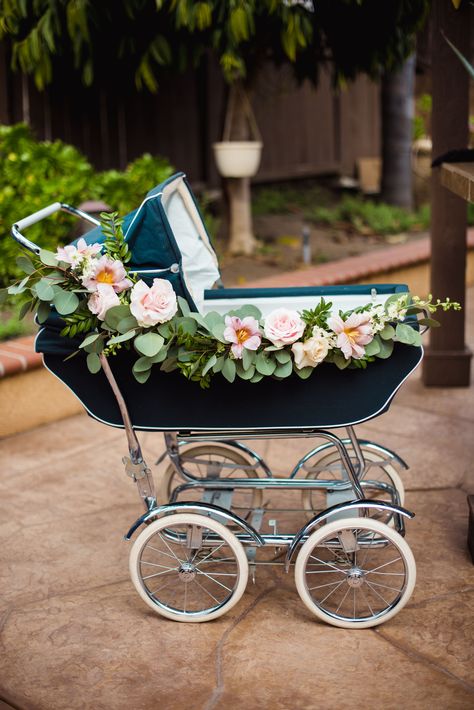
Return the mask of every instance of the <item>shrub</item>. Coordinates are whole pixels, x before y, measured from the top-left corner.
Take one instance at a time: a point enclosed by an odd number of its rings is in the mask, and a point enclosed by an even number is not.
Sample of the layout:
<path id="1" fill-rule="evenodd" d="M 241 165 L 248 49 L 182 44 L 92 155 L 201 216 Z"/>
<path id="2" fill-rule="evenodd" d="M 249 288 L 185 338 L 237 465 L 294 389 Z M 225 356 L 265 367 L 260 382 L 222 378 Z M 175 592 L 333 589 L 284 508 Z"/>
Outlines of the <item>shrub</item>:
<path id="1" fill-rule="evenodd" d="M 60 141 L 49 142 L 36 140 L 27 126 L 22 123 L 12 126 L 0 126 L 0 285 L 5 285 L 18 275 L 15 259 L 18 254 L 18 247 L 10 236 L 11 225 L 16 221 L 58 200 L 77 205 L 88 199 L 101 199 L 123 215 L 138 206 L 147 192 L 154 186 L 172 174 L 173 168 L 166 159 L 145 154 L 130 164 L 124 172 L 112 170 L 97 174 L 85 157 L 75 148 Z M 55 250 L 56 245 L 68 242 L 75 219 L 63 213 L 57 213 L 46 221 L 28 228 L 27 237 L 44 248 Z"/>

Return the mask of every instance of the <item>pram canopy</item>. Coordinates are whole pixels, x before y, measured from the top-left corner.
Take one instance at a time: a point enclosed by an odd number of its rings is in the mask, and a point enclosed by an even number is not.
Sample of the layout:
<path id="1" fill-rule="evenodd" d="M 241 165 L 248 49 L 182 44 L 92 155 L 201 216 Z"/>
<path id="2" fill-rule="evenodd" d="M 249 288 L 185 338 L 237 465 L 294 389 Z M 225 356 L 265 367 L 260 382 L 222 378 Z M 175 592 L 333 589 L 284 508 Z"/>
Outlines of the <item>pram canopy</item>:
<path id="1" fill-rule="evenodd" d="M 385 411 L 398 388 L 422 359 L 422 349 L 396 343 L 393 353 L 388 360 L 377 359 L 365 370 L 338 370 L 334 365 L 322 364 L 304 381 L 293 375 L 281 382 L 267 378 L 256 384 L 237 379 L 232 385 L 221 377 L 215 377 L 209 390 L 203 390 L 177 373 L 164 373 L 156 366 L 146 384 L 139 384 L 132 375 L 132 366 L 137 354 L 124 348 L 108 360 L 127 405 L 135 429 L 164 431 L 269 430 L 293 430 L 345 426 L 364 421 Z M 313 307 L 321 297 L 332 302 L 334 313 L 370 302 L 384 302 L 390 295 L 408 291 L 405 285 L 390 284 L 274 289 L 234 289 L 212 288 L 220 279 L 217 261 L 195 199 L 183 173 L 178 173 L 149 192 L 141 206 L 124 218 L 124 232 L 132 253 L 131 267 L 149 284 L 153 278 L 168 278 L 177 293 L 185 298 L 193 310 L 226 312 L 246 303 L 256 305 L 264 314 L 283 305 L 298 310 Z M 103 372 L 93 375 L 88 371 L 84 353 L 65 361 L 66 356 L 77 350 L 80 341 L 59 336 L 64 323 L 54 312 L 37 335 L 36 349 L 43 354 L 45 366 L 71 389 L 91 416 L 109 425 L 121 427 L 123 423 L 115 397 Z M 88 244 L 104 240 L 98 227 L 84 236 Z"/>

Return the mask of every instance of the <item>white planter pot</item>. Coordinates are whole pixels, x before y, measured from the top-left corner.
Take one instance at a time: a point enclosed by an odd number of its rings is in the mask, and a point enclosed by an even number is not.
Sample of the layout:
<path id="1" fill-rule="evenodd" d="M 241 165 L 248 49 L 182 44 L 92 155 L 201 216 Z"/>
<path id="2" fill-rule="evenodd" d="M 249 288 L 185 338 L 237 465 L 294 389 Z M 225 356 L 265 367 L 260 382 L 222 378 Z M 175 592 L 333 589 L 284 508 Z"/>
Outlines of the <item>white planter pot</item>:
<path id="1" fill-rule="evenodd" d="M 218 170 L 223 177 L 241 178 L 254 176 L 257 172 L 260 164 L 262 148 L 262 142 L 256 141 L 224 141 L 213 144 L 214 155 Z"/>

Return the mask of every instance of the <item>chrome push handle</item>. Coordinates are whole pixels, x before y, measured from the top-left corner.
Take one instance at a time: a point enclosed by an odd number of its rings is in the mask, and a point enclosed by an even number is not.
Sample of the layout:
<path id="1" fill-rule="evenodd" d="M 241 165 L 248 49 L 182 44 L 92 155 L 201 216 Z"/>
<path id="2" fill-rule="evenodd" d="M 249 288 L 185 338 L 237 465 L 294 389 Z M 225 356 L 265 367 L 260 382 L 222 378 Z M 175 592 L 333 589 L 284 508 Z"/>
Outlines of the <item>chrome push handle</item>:
<path id="1" fill-rule="evenodd" d="M 25 237 L 22 233 L 23 230 L 36 223 L 46 218 L 59 211 L 64 211 L 78 218 L 83 219 L 96 226 L 100 226 L 100 221 L 93 217 L 88 213 L 67 204 L 67 203 L 56 202 L 39 210 L 13 224 L 11 228 L 11 234 L 16 241 L 29 250 L 37 254 L 40 252 L 40 247 Z"/>

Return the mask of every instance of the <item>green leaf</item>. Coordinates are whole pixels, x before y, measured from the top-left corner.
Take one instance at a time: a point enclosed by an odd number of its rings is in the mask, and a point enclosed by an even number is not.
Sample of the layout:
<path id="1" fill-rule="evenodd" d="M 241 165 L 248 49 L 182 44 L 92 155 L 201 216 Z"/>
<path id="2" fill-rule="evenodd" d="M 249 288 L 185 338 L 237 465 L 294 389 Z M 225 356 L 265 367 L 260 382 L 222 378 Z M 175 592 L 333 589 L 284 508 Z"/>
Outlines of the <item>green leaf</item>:
<path id="1" fill-rule="evenodd" d="M 282 349 L 284 350 L 279 350 L 275 352 L 275 357 L 278 362 L 279 363 L 283 365 L 291 361 L 291 355 L 289 351 Z"/>
<path id="2" fill-rule="evenodd" d="M 381 349 L 380 340 L 381 339 L 376 336 L 372 341 L 365 346 L 365 355 L 368 356 L 372 356 L 377 355 L 380 351 Z"/>
<path id="3" fill-rule="evenodd" d="M 170 372 L 174 371 L 177 367 L 177 358 L 175 357 L 167 357 L 163 362 L 160 369 L 165 372 Z"/>
<path id="4" fill-rule="evenodd" d="M 257 357 L 257 353 L 255 351 L 249 350 L 244 347 L 242 353 L 242 364 L 244 370 L 248 370 L 252 365 Z"/>
<path id="5" fill-rule="evenodd" d="M 133 366 L 133 372 L 144 372 L 151 369 L 153 363 L 149 357 L 141 357 L 137 360 L 136 360 Z"/>
<path id="6" fill-rule="evenodd" d="M 188 334 L 192 336 L 197 332 L 198 326 L 197 321 L 190 317 L 184 317 L 177 320 L 177 329 L 182 331 L 184 333 Z"/>
<path id="7" fill-rule="evenodd" d="M 225 357 L 223 356 L 219 356 L 221 357 L 218 357 L 214 366 L 213 367 L 213 372 L 216 373 L 221 372 L 225 362 Z"/>
<path id="8" fill-rule="evenodd" d="M 36 316 L 39 323 L 42 324 L 46 321 L 49 316 L 51 311 L 50 304 L 44 301 L 40 301 L 37 309 Z"/>
<path id="9" fill-rule="evenodd" d="M 333 361 L 340 370 L 344 370 L 345 369 L 349 366 L 350 362 L 350 360 L 346 360 L 346 359 L 342 354 L 338 353 L 335 353 Z"/>
<path id="10" fill-rule="evenodd" d="M 149 332 L 139 336 L 135 339 L 134 344 L 135 349 L 141 354 L 148 357 L 152 357 L 158 354 L 164 343 L 164 338 L 157 333 Z"/>
<path id="11" fill-rule="evenodd" d="M 219 323 L 221 324 L 217 324 L 213 326 L 211 332 L 214 337 L 221 343 L 225 343 L 229 342 L 224 338 L 224 332 L 226 328 L 226 326 L 224 322 Z"/>
<path id="12" fill-rule="evenodd" d="M 293 370 L 293 365 L 290 359 L 286 363 L 278 365 L 273 373 L 275 377 L 284 378 L 290 376 Z"/>
<path id="13" fill-rule="evenodd" d="M 242 306 L 235 310 L 230 311 L 229 315 L 238 317 L 242 320 L 243 318 L 248 317 L 254 317 L 258 322 L 262 318 L 262 314 L 260 310 L 256 307 L 250 304 L 247 304 Z"/>
<path id="14" fill-rule="evenodd" d="M 54 295 L 54 305 L 56 309 L 60 315 L 67 315 L 73 313 L 77 308 L 79 304 L 79 299 L 77 295 L 73 292 L 69 292 L 62 290 Z"/>
<path id="15" fill-rule="evenodd" d="M 127 341 L 131 339 L 135 336 L 136 332 L 136 331 L 132 330 L 124 334 L 118 335 L 120 336 L 115 336 L 108 340 L 107 342 L 107 346 L 116 344 Z"/>
<path id="16" fill-rule="evenodd" d="M 159 334 L 166 339 L 167 339 L 172 335 L 173 331 L 173 329 L 169 322 L 161 324 L 160 324 L 157 329 Z"/>
<path id="17" fill-rule="evenodd" d="M 420 345 L 420 337 L 418 332 L 408 325 L 402 323 L 398 323 L 395 331 L 395 335 L 398 342 L 410 345 Z"/>
<path id="18" fill-rule="evenodd" d="M 1 288 L 0 291 L 0 304 L 2 304 L 6 301 L 8 297 L 9 291 L 7 288 Z"/>
<path id="19" fill-rule="evenodd" d="M 21 293 L 25 291 L 26 285 L 29 279 L 29 276 L 26 276 L 19 284 L 15 284 L 11 286 L 7 289 L 7 293 L 11 295 L 16 295 Z"/>
<path id="20" fill-rule="evenodd" d="M 418 324 L 421 325 L 427 326 L 431 328 L 435 328 L 440 327 L 440 323 L 436 320 L 431 318 L 425 317 L 427 318 L 422 318 L 418 320 Z"/>
<path id="21" fill-rule="evenodd" d="M 255 383 L 256 383 L 262 380 L 263 379 L 263 375 L 257 372 L 256 372 L 250 381 L 250 382 Z"/>
<path id="22" fill-rule="evenodd" d="M 41 278 L 37 283 L 35 287 L 35 290 L 38 297 L 41 300 L 49 302 L 55 298 L 55 292 L 49 280 L 45 278 Z"/>
<path id="23" fill-rule="evenodd" d="M 268 357 L 262 352 L 257 355 L 257 357 L 255 361 L 255 365 L 257 370 L 260 374 L 269 376 L 273 374 L 278 364 L 272 359 Z"/>
<path id="24" fill-rule="evenodd" d="M 213 354 L 209 359 L 205 365 L 202 370 L 202 376 L 206 375 L 209 370 L 214 367 L 214 366 L 217 362 L 217 358 L 215 354 Z"/>
<path id="25" fill-rule="evenodd" d="M 395 330 L 391 325 L 387 324 L 383 329 L 383 330 L 379 332 L 380 337 L 384 340 L 392 340 L 395 335 Z"/>
<path id="26" fill-rule="evenodd" d="M 183 315 L 183 316 L 187 316 L 191 313 L 190 308 L 186 300 L 182 297 L 181 296 L 177 296 L 177 300 L 180 310 Z"/>
<path id="27" fill-rule="evenodd" d="M 230 358 L 226 358 L 224 365 L 222 369 L 222 374 L 225 378 L 225 379 L 231 383 L 235 380 L 236 372 L 236 366 L 235 361 Z"/>
<path id="28" fill-rule="evenodd" d="M 18 318 L 21 320 L 24 318 L 29 311 L 34 301 L 33 300 L 29 300 L 29 301 L 24 302 L 21 307 Z"/>
<path id="29" fill-rule="evenodd" d="M 89 345 L 90 345 L 95 342 L 99 337 L 100 339 L 100 334 L 98 333 L 94 333 L 89 335 L 82 341 L 82 342 L 79 346 L 79 348 L 84 348 Z"/>
<path id="30" fill-rule="evenodd" d="M 398 302 L 402 295 L 406 295 L 404 294 L 398 293 L 392 295 L 388 297 L 384 304 L 384 308 L 386 313 L 388 313 L 389 306 L 393 303 L 394 303 Z"/>
<path id="31" fill-rule="evenodd" d="M 394 344 L 392 340 L 388 341 L 381 340 L 379 341 L 380 351 L 375 356 L 381 359 L 386 359 L 390 357 L 393 351 Z"/>
<path id="32" fill-rule="evenodd" d="M 41 249 L 39 255 L 41 261 L 44 265 L 51 266 L 58 266 L 58 261 L 56 257 L 56 254 L 48 250 Z"/>
<path id="33" fill-rule="evenodd" d="M 132 315 L 122 318 L 117 324 L 116 329 L 121 333 L 125 333 L 132 329 L 137 329 L 138 325 L 136 318 Z"/>
<path id="34" fill-rule="evenodd" d="M 89 370 L 93 375 L 100 371 L 101 365 L 100 359 L 98 354 L 94 353 L 89 353 L 86 358 L 87 366 Z"/>
<path id="35" fill-rule="evenodd" d="M 244 369 L 241 361 L 238 361 L 236 368 L 237 374 L 241 379 L 246 380 L 250 380 L 255 374 L 255 368 L 252 364 L 248 369 Z"/>
<path id="36" fill-rule="evenodd" d="M 138 382 L 142 384 L 146 382 L 149 378 L 151 374 L 151 369 L 149 369 L 144 371 L 140 371 L 132 370 L 134 377 Z"/>
<path id="37" fill-rule="evenodd" d="M 312 373 L 315 369 L 311 367 L 305 367 L 300 369 L 296 368 L 295 367 L 294 371 L 300 378 L 304 380 L 308 378 Z"/>
<path id="38" fill-rule="evenodd" d="M 199 313 L 194 312 L 190 312 L 188 316 L 188 317 L 193 319 L 206 330 L 208 331 L 210 330 L 203 316 Z"/>
<path id="39" fill-rule="evenodd" d="M 120 305 L 109 308 L 104 318 L 105 323 L 113 329 L 117 329 L 118 323 L 123 319 L 130 316 L 130 309 L 128 305 Z"/>
<path id="40" fill-rule="evenodd" d="M 211 311 L 204 316 L 204 319 L 211 332 L 214 326 L 224 323 L 223 317 L 218 313 L 214 311 Z"/>
<path id="41" fill-rule="evenodd" d="M 27 274 L 30 275 L 35 272 L 35 267 L 29 257 L 25 255 L 21 255 L 16 258 L 16 263 L 19 268 Z"/>

